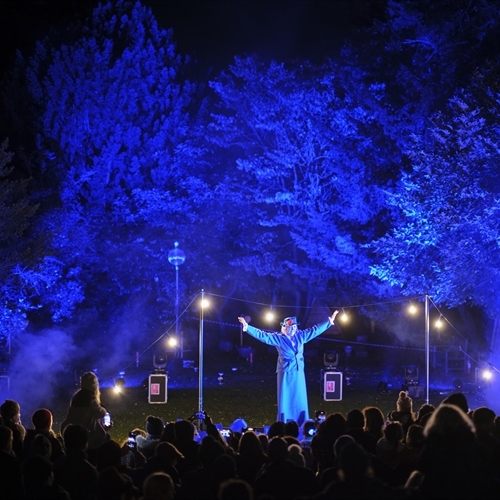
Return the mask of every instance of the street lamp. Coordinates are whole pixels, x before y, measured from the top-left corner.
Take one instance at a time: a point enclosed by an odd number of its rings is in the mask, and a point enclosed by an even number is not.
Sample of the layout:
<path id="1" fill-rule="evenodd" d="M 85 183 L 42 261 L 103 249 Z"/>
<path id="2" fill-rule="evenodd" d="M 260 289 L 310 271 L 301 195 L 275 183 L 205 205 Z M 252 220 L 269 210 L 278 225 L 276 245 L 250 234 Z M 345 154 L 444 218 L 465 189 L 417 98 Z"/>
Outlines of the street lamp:
<path id="1" fill-rule="evenodd" d="M 200 296 L 199 309 L 200 316 L 199 323 L 199 365 L 198 369 L 199 379 L 199 398 L 198 411 L 200 415 L 203 413 L 203 389 L 204 367 L 204 309 L 208 306 L 208 302 L 205 298 L 205 293 L 202 288 Z"/>
<path id="2" fill-rule="evenodd" d="M 430 374 L 429 365 L 430 341 L 430 336 L 429 313 L 429 297 L 428 293 L 425 293 L 425 356 L 426 378 L 426 393 L 425 400 L 426 404 L 429 404 Z"/>
<path id="3" fill-rule="evenodd" d="M 179 266 L 185 262 L 185 254 L 182 250 L 178 248 L 179 243 L 176 241 L 174 244 L 174 249 L 170 250 L 168 257 L 168 261 L 175 267 L 176 275 L 176 288 L 175 311 L 175 329 L 176 333 L 180 340 L 180 357 L 183 358 L 184 354 L 183 334 L 182 330 L 179 334 L 178 320 L 179 322 Z"/>

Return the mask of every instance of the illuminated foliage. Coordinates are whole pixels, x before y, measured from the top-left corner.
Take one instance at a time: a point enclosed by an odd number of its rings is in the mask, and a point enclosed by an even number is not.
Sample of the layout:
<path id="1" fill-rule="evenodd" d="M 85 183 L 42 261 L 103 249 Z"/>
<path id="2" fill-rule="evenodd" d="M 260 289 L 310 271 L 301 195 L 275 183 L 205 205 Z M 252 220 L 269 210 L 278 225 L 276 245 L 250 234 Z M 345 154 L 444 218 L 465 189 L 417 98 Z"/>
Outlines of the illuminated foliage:
<path id="1" fill-rule="evenodd" d="M 372 244 L 381 258 L 371 269 L 374 275 L 409 294 L 427 291 L 439 301 L 454 306 L 468 301 L 485 307 L 493 316 L 500 311 L 496 290 L 500 281 L 499 213 L 500 207 L 498 169 L 500 161 L 500 130 L 497 125 L 500 117 L 500 95 L 497 83 L 489 72 L 478 72 L 470 88 L 458 92 L 449 102 L 445 111 L 435 114 L 427 135 L 414 137 L 408 153 L 412 163 L 411 171 L 404 173 L 396 190 L 389 194 L 388 202 L 400 210 L 400 219 L 391 233 Z"/>
<path id="2" fill-rule="evenodd" d="M 314 288 L 317 292 L 324 291 L 330 279 L 332 285 L 352 275 L 361 276 L 368 264 L 358 246 L 373 234 L 375 220 L 381 208 L 380 185 L 392 167 L 390 158 L 380 156 L 377 143 L 384 134 L 383 113 L 384 85 L 363 83 L 363 74 L 352 76 L 349 83 L 343 82 L 334 65 L 315 69 L 305 64 L 297 68 L 288 68 L 283 64 L 265 64 L 254 57 L 236 59 L 229 71 L 210 84 L 222 101 L 211 126 L 213 142 L 225 150 L 229 168 L 236 168 L 227 187 L 227 195 L 238 209 L 234 213 L 239 218 L 242 255 L 231 262 L 261 276 L 287 277 L 283 287 L 290 286 L 289 276 L 294 276 L 295 284 L 305 292 Z M 350 89 L 339 96 L 335 89 L 340 86 Z M 390 152 L 390 140 L 386 139 L 386 148 Z"/>
<path id="3" fill-rule="evenodd" d="M 39 43 L 29 71 L 30 91 L 43 112 L 40 123 L 40 136 L 46 152 L 44 167 L 55 176 L 58 201 L 45 213 L 43 230 L 53 236 L 54 253 L 66 269 L 79 269 L 74 275 L 86 291 L 87 305 L 98 304 L 101 308 L 114 297 L 142 292 L 155 287 L 154 277 L 162 268 L 168 248 L 163 241 L 176 238 L 179 226 L 189 220 L 193 203 L 189 195 L 191 190 L 201 186 L 188 172 L 199 154 L 191 139 L 195 126 L 190 117 L 191 96 L 195 89 L 182 72 L 187 63 L 176 53 L 171 31 L 159 30 L 150 10 L 137 3 L 120 0 L 99 5 L 74 42 L 52 48 L 49 40 Z"/>

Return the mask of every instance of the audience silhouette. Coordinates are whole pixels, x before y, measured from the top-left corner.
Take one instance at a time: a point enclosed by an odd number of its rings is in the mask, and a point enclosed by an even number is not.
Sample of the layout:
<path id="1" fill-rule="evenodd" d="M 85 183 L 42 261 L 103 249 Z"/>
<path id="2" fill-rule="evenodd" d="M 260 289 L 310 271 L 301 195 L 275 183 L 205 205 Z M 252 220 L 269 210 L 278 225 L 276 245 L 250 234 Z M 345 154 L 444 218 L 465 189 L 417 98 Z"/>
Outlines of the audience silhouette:
<path id="1" fill-rule="evenodd" d="M 4 425 L 0 425 L 0 500 L 42 499 L 81 500 L 119 499 L 142 500 L 186 500 L 190 499 L 223 500 L 235 498 L 246 500 L 321 500 L 329 498 L 406 499 L 478 498 L 495 499 L 500 483 L 500 440 L 497 432 L 498 418 L 493 410 L 485 406 L 472 409 L 463 393 L 453 393 L 435 407 L 426 403 L 414 414 L 410 398 L 401 391 L 398 395 L 397 408 L 384 419 L 382 411 L 376 406 L 367 406 L 362 410 L 353 407 L 345 416 L 338 412 L 328 415 L 321 424 L 311 421 L 300 427 L 294 422 L 273 422 L 267 434 L 249 429 L 232 432 L 224 439 L 207 414 L 206 431 L 201 432 L 190 419 L 164 424 L 159 417 L 147 417 L 147 431 L 136 430 L 136 434 L 144 437 L 143 454 L 126 443 L 119 444 L 109 436 L 88 456 L 90 432 L 82 423 L 66 423 L 60 437 L 52 430 L 52 412 L 42 407 L 32 414 L 33 429 L 24 429 L 19 419 L 20 407 L 16 401 L 6 400 L 2 405 L 2 417 Z M 401 413 L 409 413 L 408 418 L 402 418 Z"/>

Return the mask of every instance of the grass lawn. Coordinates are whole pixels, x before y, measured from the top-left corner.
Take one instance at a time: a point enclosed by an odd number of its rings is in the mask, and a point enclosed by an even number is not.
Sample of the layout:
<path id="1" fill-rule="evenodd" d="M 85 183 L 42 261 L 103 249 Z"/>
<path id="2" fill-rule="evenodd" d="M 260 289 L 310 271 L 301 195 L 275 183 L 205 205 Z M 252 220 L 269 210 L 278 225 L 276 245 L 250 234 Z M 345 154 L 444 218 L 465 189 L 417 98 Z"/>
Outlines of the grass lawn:
<path id="1" fill-rule="evenodd" d="M 271 424 L 276 418 L 276 355 L 271 353 L 260 354 L 253 363 L 214 350 L 205 354 L 202 397 L 204 410 L 211 416 L 213 421 L 228 426 L 237 418 L 243 418 L 250 427 L 260 427 Z M 101 383 L 102 400 L 112 415 L 114 425 L 110 431 L 111 437 L 120 442 L 126 438 L 131 429 L 144 428 L 147 415 L 159 416 L 166 422 L 192 416 L 199 406 L 199 374 L 194 368 L 182 368 L 182 359 L 173 359 L 168 366 L 167 404 L 148 404 L 147 379 L 152 367 L 128 368 L 125 377 L 126 383 L 122 394 L 114 394 L 110 383 Z M 372 405 L 377 406 L 386 414 L 396 408 L 396 401 L 403 382 L 403 372 L 396 359 L 394 369 L 389 370 L 385 361 L 353 358 L 337 370 L 349 369 L 351 377 L 351 384 L 346 386 L 344 378 L 342 401 L 324 401 L 321 389 L 321 379 L 322 359 L 306 359 L 306 375 L 308 387 L 309 409 L 312 417 L 316 410 L 323 410 L 327 413 L 340 412 L 346 415 L 349 410 Z M 58 430 L 66 412 L 71 394 L 76 390 L 74 386 L 61 392 L 62 396 L 48 406 L 54 414 L 54 429 Z M 439 404 L 451 390 L 430 390 L 430 402 L 435 405 Z M 388 392 L 380 394 L 377 390 L 378 384 L 383 379 L 388 381 Z M 424 395 L 420 398 L 414 397 L 414 411 L 424 402 Z M 27 415 L 32 414 L 24 411 L 23 422 L 27 427 L 31 426 Z M 217 379 L 220 372 L 224 373 L 224 382 L 220 385 Z"/>

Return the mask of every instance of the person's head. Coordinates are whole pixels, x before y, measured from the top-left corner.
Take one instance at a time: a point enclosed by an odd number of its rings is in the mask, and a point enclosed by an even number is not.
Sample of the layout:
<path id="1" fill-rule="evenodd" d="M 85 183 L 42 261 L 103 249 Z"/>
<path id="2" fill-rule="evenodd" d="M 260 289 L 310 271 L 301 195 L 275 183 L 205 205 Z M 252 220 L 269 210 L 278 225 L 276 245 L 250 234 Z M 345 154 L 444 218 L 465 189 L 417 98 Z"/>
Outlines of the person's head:
<path id="1" fill-rule="evenodd" d="M 411 424 L 407 430 L 405 442 L 408 448 L 413 449 L 419 449 L 423 447 L 424 441 L 424 429 L 421 425 L 417 424 Z"/>
<path id="2" fill-rule="evenodd" d="M 394 422 L 390 422 L 384 427 L 383 432 L 384 438 L 388 441 L 392 443 L 402 442 L 404 439 L 404 431 L 403 426 L 400 422 L 396 421 Z"/>
<path id="3" fill-rule="evenodd" d="M 194 441 L 195 431 L 195 427 L 193 423 L 187 420 L 180 420 L 175 423 L 175 429 L 176 441 L 180 442 Z"/>
<path id="4" fill-rule="evenodd" d="M 264 455 L 264 450 L 263 450 L 261 441 L 255 432 L 251 431 L 247 431 L 241 435 L 238 446 L 238 453 L 243 456 L 250 457 L 260 457 Z"/>
<path id="5" fill-rule="evenodd" d="M 153 416 L 149 415 L 146 420 L 146 430 L 149 435 L 156 439 L 160 439 L 164 429 L 164 423 L 162 419 L 158 417 Z"/>
<path id="6" fill-rule="evenodd" d="M 268 430 L 267 434 L 269 438 L 270 439 L 271 439 L 276 436 L 278 436 L 282 437 L 284 434 L 284 429 L 285 425 L 284 422 L 280 421 L 276 421 L 271 424 L 271 425 Z"/>
<path id="7" fill-rule="evenodd" d="M 233 456 L 226 453 L 224 453 L 215 458 L 213 465 L 213 472 L 214 478 L 219 484 L 225 480 L 238 477 L 237 466 L 236 462 Z"/>
<path id="8" fill-rule="evenodd" d="M 86 429 L 83 425 L 79 424 L 68 424 L 64 429 L 62 434 L 65 448 L 68 450 L 78 451 L 82 451 L 86 450 L 88 443 L 88 433 Z"/>
<path id="9" fill-rule="evenodd" d="M 288 453 L 288 443 L 284 438 L 280 437 L 274 437 L 269 441 L 268 450 L 268 455 L 269 459 L 273 462 L 280 462 L 286 460 Z"/>
<path id="10" fill-rule="evenodd" d="M 175 489 L 173 481 L 170 475 L 164 472 L 154 472 L 146 478 L 143 484 L 143 493 L 142 500 L 172 500 L 175 495 Z"/>
<path id="11" fill-rule="evenodd" d="M 304 439 L 309 440 L 316 434 L 317 429 L 317 425 L 315 421 L 313 420 L 307 420 L 303 423 L 302 430 L 302 435 Z"/>
<path id="12" fill-rule="evenodd" d="M 288 454 L 287 459 L 292 461 L 296 466 L 305 467 L 305 457 L 301 446 L 297 444 L 292 444 L 288 446 Z"/>
<path id="13" fill-rule="evenodd" d="M 42 434 L 37 434 L 31 443 L 28 452 L 30 456 L 35 455 L 40 455 L 50 459 L 52 452 L 52 445 L 50 441 L 47 437 Z"/>
<path id="14" fill-rule="evenodd" d="M 469 443 L 473 441 L 476 433 L 474 425 L 472 421 L 458 406 L 441 403 L 437 409 L 431 414 L 424 429 L 424 437 L 434 436 L 446 440 L 450 440 L 455 442 L 459 441 L 463 443 Z"/>
<path id="15" fill-rule="evenodd" d="M 373 406 L 367 406 L 362 411 L 365 421 L 364 430 L 375 435 L 381 435 L 382 431 L 385 421 L 384 415 L 380 408 Z"/>
<path id="16" fill-rule="evenodd" d="M 333 448 L 335 457 L 338 459 L 339 456 L 342 449 L 348 444 L 355 443 L 355 439 L 351 436 L 346 434 L 339 436 L 335 441 Z"/>
<path id="17" fill-rule="evenodd" d="M 252 486 L 246 481 L 241 479 L 231 478 L 221 483 L 219 487 L 217 499 L 222 500 L 232 500 L 236 499 L 243 500 L 253 500 L 254 496 Z"/>
<path id="18" fill-rule="evenodd" d="M 97 470 L 102 471 L 108 467 L 114 467 L 119 468 L 121 464 L 121 459 L 122 455 L 121 448 L 118 442 L 110 439 L 99 446 L 97 453 Z"/>
<path id="19" fill-rule="evenodd" d="M 215 460 L 219 455 L 225 454 L 225 450 L 223 445 L 212 437 L 207 435 L 203 438 L 198 451 L 198 457 L 200 462 L 204 468 L 212 468 Z"/>
<path id="20" fill-rule="evenodd" d="M 347 422 L 345 417 L 341 413 L 338 412 L 328 415 L 324 421 L 318 426 L 318 433 L 321 437 L 325 437 L 330 438 L 334 441 L 338 437 L 343 434 L 347 431 Z"/>
<path id="21" fill-rule="evenodd" d="M 53 420 L 53 415 L 49 410 L 44 408 L 40 408 L 33 413 L 31 419 L 33 425 L 36 430 L 49 430 L 52 428 Z"/>
<path id="22" fill-rule="evenodd" d="M 10 454 L 12 453 L 13 441 L 13 434 L 11 429 L 5 426 L 0 426 L 0 450 Z"/>
<path id="23" fill-rule="evenodd" d="M 17 422 L 20 417 L 20 406 L 15 400 L 6 399 L 0 407 L 0 413 L 5 423 L 10 422 Z"/>
<path id="24" fill-rule="evenodd" d="M 365 424 L 364 420 L 364 416 L 361 410 L 357 409 L 351 409 L 347 414 L 346 420 L 346 424 L 348 429 L 363 429 Z"/>
<path id="25" fill-rule="evenodd" d="M 165 461 L 170 464 L 175 466 L 177 462 L 184 458 L 183 454 L 172 444 L 169 442 L 160 442 L 155 449 L 154 455 L 161 460 Z"/>
<path id="26" fill-rule="evenodd" d="M 298 437 L 299 435 L 299 427 L 297 422 L 295 421 L 289 421 L 285 423 L 284 428 L 284 435 L 287 436 Z"/>
<path id="27" fill-rule="evenodd" d="M 175 442 L 176 435 L 175 432 L 175 423 L 173 422 L 167 422 L 165 426 L 161 435 L 160 440 L 172 443 Z"/>
<path id="28" fill-rule="evenodd" d="M 338 462 L 338 469 L 339 477 L 341 480 L 353 482 L 364 477 L 373 477 L 373 470 L 371 463 L 370 455 L 358 443 L 354 442 L 344 445 L 339 453 Z"/>
<path id="29" fill-rule="evenodd" d="M 487 407 L 479 407 L 473 411 L 472 415 L 472 419 L 474 424 L 476 428 L 479 432 L 491 433 L 494 428 L 494 424 L 496 416 L 495 412 L 491 409 Z"/>
<path id="30" fill-rule="evenodd" d="M 257 436 L 262 446 L 263 451 L 266 455 L 267 454 L 269 443 L 269 438 L 267 434 L 262 433 Z"/>
<path id="31" fill-rule="evenodd" d="M 281 332 L 286 335 L 291 336 L 295 335 L 298 330 L 298 326 L 299 324 L 296 317 L 287 317 L 280 323 L 281 325 Z"/>
<path id="32" fill-rule="evenodd" d="M 427 403 L 423 403 L 420 407 L 418 411 L 418 415 L 417 420 L 420 425 L 424 425 L 422 423 L 423 420 L 425 422 L 427 417 L 426 416 L 433 412 L 435 410 L 435 406 L 431 404 Z"/>
<path id="33" fill-rule="evenodd" d="M 457 406 L 459 408 L 467 415 L 469 411 L 469 407 L 468 402 L 466 397 L 463 393 L 457 392 L 459 393 L 454 393 L 450 395 L 443 400 L 441 404 L 445 404 Z"/>
<path id="34" fill-rule="evenodd" d="M 91 393 L 100 401 L 100 392 L 98 380 L 96 375 L 92 372 L 86 372 L 81 376 L 80 381 L 80 388 Z"/>
<path id="35" fill-rule="evenodd" d="M 413 402 L 406 391 L 400 391 L 399 394 L 398 399 L 396 403 L 397 411 L 403 413 L 411 413 L 413 410 Z"/>

